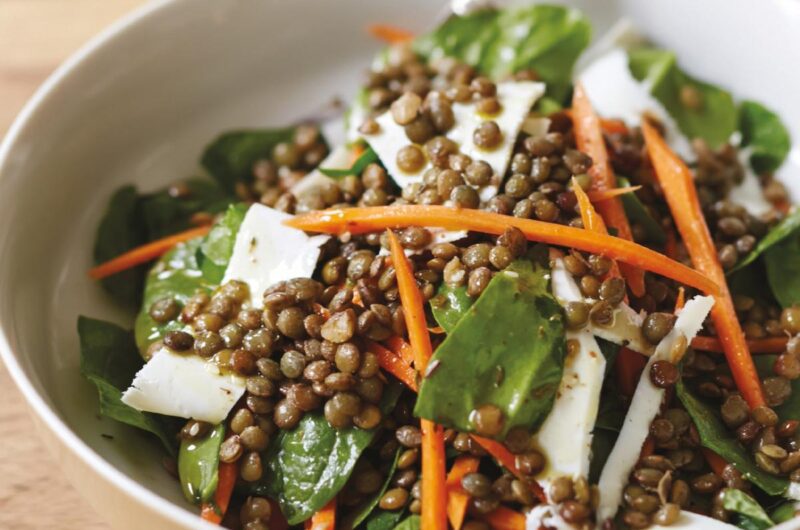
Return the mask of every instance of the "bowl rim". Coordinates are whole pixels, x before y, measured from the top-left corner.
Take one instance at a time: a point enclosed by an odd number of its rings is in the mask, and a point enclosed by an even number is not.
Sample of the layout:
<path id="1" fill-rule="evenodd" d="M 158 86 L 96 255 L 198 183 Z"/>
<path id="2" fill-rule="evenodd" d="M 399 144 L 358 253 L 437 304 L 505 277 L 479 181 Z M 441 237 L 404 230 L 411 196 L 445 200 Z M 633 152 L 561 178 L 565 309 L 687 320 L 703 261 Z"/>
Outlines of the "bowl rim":
<path id="1" fill-rule="evenodd" d="M 61 445 L 101 477 L 107 484 L 151 511 L 155 511 L 170 521 L 184 527 L 218 528 L 146 488 L 119 470 L 92 449 L 56 414 L 39 393 L 17 359 L 10 342 L 5 326 L 0 321 L 0 355 L 12 379 L 22 394 L 30 411 L 36 414 L 45 428 L 49 429 Z M 150 0 L 144 4 L 130 11 L 107 26 L 77 49 L 52 72 L 27 101 L 13 121 L 0 145 L 0 180 L 4 175 L 19 138 L 25 133 L 45 102 L 54 95 L 82 64 L 90 60 L 111 42 L 121 38 L 135 27 L 146 23 L 169 7 L 180 4 L 180 0 Z M 51 457 L 55 457 L 53 446 L 45 444 Z M 92 504 L 91 500 L 86 498 L 81 491 L 81 496 Z M 74 479 L 66 477 L 72 483 Z"/>

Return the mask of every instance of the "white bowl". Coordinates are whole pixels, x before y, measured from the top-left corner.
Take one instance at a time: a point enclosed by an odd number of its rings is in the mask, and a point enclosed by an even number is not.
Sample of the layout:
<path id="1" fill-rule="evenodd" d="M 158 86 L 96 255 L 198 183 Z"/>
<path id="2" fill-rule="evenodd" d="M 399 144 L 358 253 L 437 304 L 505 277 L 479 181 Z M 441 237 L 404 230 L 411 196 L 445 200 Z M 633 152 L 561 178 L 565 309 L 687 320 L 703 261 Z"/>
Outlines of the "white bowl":
<path id="1" fill-rule="evenodd" d="M 77 314 L 84 314 L 131 324 L 131 316 L 114 307 L 97 285 L 86 277 L 95 230 L 112 189 L 133 181 L 146 190 L 199 171 L 197 161 L 204 145 L 221 131 L 233 128 L 284 124 L 319 109 L 335 94 L 349 99 L 378 45 L 362 32 L 369 22 L 384 21 L 422 32 L 441 14 L 442 0 L 369 1 L 365 0 L 164 0 L 153 3 L 109 28 L 59 68 L 28 103 L 0 147 L 0 255 L 0 353 L 33 411 L 38 430 L 72 482 L 110 523 L 119 528 L 209 528 L 182 499 L 180 488 L 162 470 L 158 447 L 144 436 L 98 417 L 95 390 L 81 378 L 78 367 Z M 795 66 L 800 63 L 800 4 L 785 0 L 707 0 L 702 3 L 680 0 L 601 2 L 587 0 L 571 3 L 583 8 L 595 19 L 597 35 L 623 12 L 630 14 L 657 41 L 680 52 L 680 60 L 693 73 L 731 89 L 737 96 L 754 97 L 774 107 L 800 139 L 800 79 Z M 800 166 L 797 150 L 792 164 Z"/>

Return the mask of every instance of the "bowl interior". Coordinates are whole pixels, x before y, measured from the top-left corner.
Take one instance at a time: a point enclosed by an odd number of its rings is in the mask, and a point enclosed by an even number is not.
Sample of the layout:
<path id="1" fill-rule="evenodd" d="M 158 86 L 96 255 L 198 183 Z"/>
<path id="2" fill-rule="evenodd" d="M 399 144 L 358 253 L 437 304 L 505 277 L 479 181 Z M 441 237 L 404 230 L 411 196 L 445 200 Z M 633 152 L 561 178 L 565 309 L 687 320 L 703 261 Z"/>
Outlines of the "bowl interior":
<path id="1" fill-rule="evenodd" d="M 51 81 L 13 129 L 0 156 L 0 240 L 0 325 L 10 348 L 6 351 L 16 377 L 24 377 L 56 416 L 48 419 L 53 430 L 62 422 L 91 450 L 141 485 L 179 505 L 186 506 L 177 484 L 167 478 L 160 464 L 160 448 L 147 437 L 98 417 L 95 390 L 79 376 L 76 319 L 79 313 L 130 325 L 132 317 L 116 308 L 97 285 L 86 277 L 96 227 L 112 191 L 124 183 L 135 183 L 144 191 L 200 172 L 197 162 L 204 145 L 225 129 L 282 125 L 313 114 L 336 96 L 349 100 L 378 45 L 361 30 L 370 22 L 385 21 L 420 32 L 430 27 L 442 12 L 442 1 L 370 2 L 359 0 L 274 0 L 259 2 L 220 2 L 216 0 L 177 0 L 157 3 L 126 26 L 119 25 L 104 40 L 75 59 Z M 694 18 L 698 5 L 687 0 L 600 2 L 569 2 L 585 9 L 595 21 L 597 36 L 617 18 L 619 8 L 635 17 L 656 40 L 679 51 L 681 60 L 693 73 L 731 89 L 738 96 L 755 97 L 776 108 L 800 139 L 800 101 L 791 96 L 800 92 L 800 75 L 776 64 L 797 65 L 800 51 L 788 38 L 800 28 L 797 11 L 776 2 L 763 3 L 757 11 L 775 25 L 744 53 L 736 40 L 752 29 L 746 16 L 756 0 L 725 1 L 734 16 L 715 22 L 713 32 Z M 701 10 L 722 6 L 723 0 L 706 0 Z M 796 150 L 793 165 L 800 166 Z"/>

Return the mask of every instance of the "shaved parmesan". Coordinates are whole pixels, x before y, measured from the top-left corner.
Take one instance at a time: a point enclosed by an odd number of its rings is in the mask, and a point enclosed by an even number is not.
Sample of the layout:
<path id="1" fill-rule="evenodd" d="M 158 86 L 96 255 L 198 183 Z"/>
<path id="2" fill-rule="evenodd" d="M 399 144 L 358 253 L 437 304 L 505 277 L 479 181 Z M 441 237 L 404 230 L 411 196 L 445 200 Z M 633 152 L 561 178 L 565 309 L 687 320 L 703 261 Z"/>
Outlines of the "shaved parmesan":
<path id="1" fill-rule="evenodd" d="M 650 530 L 734 530 L 739 527 L 722 522 L 716 519 L 684 510 L 682 510 L 677 520 L 668 526 L 656 525 L 650 527 Z"/>
<path id="2" fill-rule="evenodd" d="M 546 504 L 540 504 L 531 509 L 526 516 L 526 530 L 540 530 L 543 528 L 557 530 L 575 530 L 577 527 L 565 521 L 560 515 L 558 506 Z"/>
<path id="3" fill-rule="evenodd" d="M 742 206 L 752 215 L 758 217 L 773 210 L 773 206 L 765 197 L 758 177 L 753 170 L 750 164 L 751 148 L 743 148 L 738 151 L 739 162 L 742 166 L 744 173 L 743 181 L 732 188 L 731 189 L 728 196 L 729 200 Z"/>
<path id="4" fill-rule="evenodd" d="M 671 352 L 676 342 L 684 340 L 690 342 L 696 335 L 714 303 L 713 298 L 709 296 L 696 296 L 688 302 L 680 313 L 672 330 L 659 342 L 654 353 L 648 361 L 639 380 L 617 441 L 613 448 L 603 469 L 599 481 L 600 501 L 597 511 L 597 520 L 600 524 L 607 519 L 614 517 L 622 498 L 622 494 L 630 473 L 638 460 L 641 448 L 649 432 L 650 424 L 657 414 L 665 391 L 652 383 L 649 375 L 652 364 L 660 360 L 668 360 L 673 363 L 679 360 L 671 358 Z"/>
<path id="5" fill-rule="evenodd" d="M 335 181 L 321 172 L 318 168 L 335 169 L 346 169 L 351 167 L 351 149 L 344 145 L 340 145 L 331 151 L 325 159 L 320 163 L 319 167 L 315 169 L 292 186 L 289 191 L 301 202 L 308 195 L 316 191 L 320 186 L 330 183 L 335 183 Z"/>

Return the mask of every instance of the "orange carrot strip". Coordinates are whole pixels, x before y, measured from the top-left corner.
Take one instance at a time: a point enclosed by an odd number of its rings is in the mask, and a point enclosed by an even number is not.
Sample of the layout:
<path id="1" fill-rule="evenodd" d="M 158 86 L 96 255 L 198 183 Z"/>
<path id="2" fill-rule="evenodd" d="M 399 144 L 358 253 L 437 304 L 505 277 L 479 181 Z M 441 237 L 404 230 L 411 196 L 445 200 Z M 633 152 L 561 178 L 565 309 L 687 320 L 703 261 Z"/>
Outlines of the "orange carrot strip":
<path id="1" fill-rule="evenodd" d="M 448 494 L 447 509 L 448 518 L 452 527 L 456 530 L 460 530 L 464 520 L 470 497 L 468 493 L 462 488 L 461 483 L 462 478 L 467 474 L 477 472 L 480 462 L 478 458 L 470 456 L 459 456 L 456 459 L 450 471 L 447 475 L 446 484 Z"/>
<path id="2" fill-rule="evenodd" d="M 608 234 L 606 225 L 602 217 L 597 212 L 586 192 L 578 184 L 577 180 L 573 176 L 572 183 L 573 194 L 575 194 L 579 209 L 584 228 L 591 231 L 603 234 Z"/>
<path id="3" fill-rule="evenodd" d="M 634 192 L 642 188 L 639 184 L 635 186 L 630 186 L 615 188 L 604 190 L 590 190 L 586 192 L 591 202 L 595 203 L 619 197 L 625 194 Z"/>
<path id="4" fill-rule="evenodd" d="M 519 478 L 524 478 L 516 463 L 516 457 L 501 443 L 494 440 L 471 434 L 471 438 L 477 443 L 493 457 L 503 465 L 506 469 Z M 541 486 L 535 481 L 528 481 L 532 491 L 537 498 L 544 503 L 548 501 L 545 493 Z"/>
<path id="5" fill-rule="evenodd" d="M 618 384 L 620 388 L 620 392 L 625 396 L 632 397 L 641 374 L 646 364 L 647 360 L 645 356 L 623 346 L 619 351 L 615 361 L 615 366 Z"/>
<path id="6" fill-rule="evenodd" d="M 685 303 L 685 290 L 683 287 L 679 287 L 675 305 L 675 314 L 684 307 Z"/>
<path id="7" fill-rule="evenodd" d="M 788 337 L 768 337 L 770 338 L 746 340 L 749 349 L 752 354 L 779 354 L 785 351 L 788 341 Z M 691 342 L 691 346 L 697 350 L 713 352 L 724 353 L 723 345 L 717 337 L 703 336 L 696 336 Z"/>
<path id="8" fill-rule="evenodd" d="M 376 342 L 370 341 L 367 345 L 369 351 L 377 356 L 380 367 L 393 375 L 408 387 L 415 391 L 419 390 L 416 381 L 417 373 L 411 365 L 407 363 L 403 359 L 393 352 L 385 348 Z"/>
<path id="9" fill-rule="evenodd" d="M 506 507 L 501 506 L 483 517 L 493 530 L 525 530 L 526 526 L 526 517 L 521 513 Z"/>
<path id="10" fill-rule="evenodd" d="M 681 159 L 674 153 L 654 127 L 645 121 L 642 125 L 647 151 L 676 224 L 695 268 L 713 280 L 719 287 L 711 315 L 737 386 L 751 409 L 765 405 L 761 384 L 741 328 L 715 247 L 701 209 L 691 171 Z"/>
<path id="11" fill-rule="evenodd" d="M 604 133 L 611 134 L 617 133 L 624 134 L 628 132 L 628 128 L 624 121 L 617 119 L 606 119 L 600 118 L 600 124 L 601 128 Z"/>
<path id="12" fill-rule="evenodd" d="M 138 247 L 93 268 L 88 273 L 91 278 L 99 280 L 158 258 L 177 244 L 183 242 L 206 235 L 210 231 L 210 226 L 203 226 L 169 236 Z"/>
<path id="13" fill-rule="evenodd" d="M 672 260 L 648 248 L 624 239 L 595 233 L 588 230 L 528 219 L 524 219 L 480 210 L 464 210 L 448 206 L 422 205 L 399 205 L 379 207 L 359 207 L 318 211 L 296 216 L 286 221 L 287 225 L 307 231 L 336 234 L 349 232 L 355 235 L 392 228 L 413 226 L 438 227 L 453 230 L 466 230 L 499 235 L 512 226 L 521 230 L 529 240 L 549 244 L 563 246 L 609 257 L 657 273 L 708 293 L 717 293 L 719 289 L 714 281 L 694 270 Z"/>
<path id="14" fill-rule="evenodd" d="M 408 30 L 388 24 L 372 24 L 367 27 L 368 33 L 377 39 L 390 44 L 396 44 L 410 41 L 414 38 L 414 34 Z"/>
<path id="15" fill-rule="evenodd" d="M 703 454 L 707 462 L 713 471 L 716 475 L 721 477 L 723 475 L 723 471 L 728 464 L 724 459 L 715 452 L 709 449 L 705 448 L 701 448 Z"/>
<path id="16" fill-rule="evenodd" d="M 616 188 L 616 179 L 611 166 L 600 122 L 582 85 L 577 83 L 573 92 L 572 109 L 573 128 L 578 149 L 589 155 L 592 160 L 592 165 L 588 173 L 592 178 L 592 189 L 599 190 L 608 190 Z M 613 198 L 597 204 L 598 211 L 607 225 L 617 230 L 618 236 L 628 241 L 633 241 L 631 229 L 620 198 Z M 633 294 L 638 298 L 645 294 L 644 274 L 642 269 L 623 263 L 620 267 L 621 272 Z"/>
<path id="17" fill-rule="evenodd" d="M 437 335 L 444 334 L 445 332 L 444 328 L 440 326 L 436 326 L 432 327 L 429 327 L 428 329 L 430 333 L 437 334 Z"/>
<path id="18" fill-rule="evenodd" d="M 306 522 L 305 528 L 309 530 L 335 530 L 336 521 L 337 505 L 336 496 L 326 504 L 326 505 L 313 515 L 311 519 Z"/>
<path id="19" fill-rule="evenodd" d="M 642 447 L 640 454 L 640 458 L 650 456 L 654 453 L 655 449 L 655 443 L 652 437 L 648 436 L 645 441 Z"/>
<path id="20" fill-rule="evenodd" d="M 447 498 L 445 465 L 446 461 L 443 428 L 428 420 L 421 419 L 422 439 L 422 495 L 421 528 L 447 529 Z M 415 369 L 423 375 L 433 351 L 425 317 L 424 301 L 413 274 L 410 263 L 394 233 L 388 231 L 392 262 L 396 272 L 397 285 L 410 342 L 414 352 Z"/>
<path id="21" fill-rule="evenodd" d="M 414 362 L 414 350 L 411 345 L 402 338 L 402 337 L 395 335 L 384 341 L 389 350 L 390 350 L 396 354 L 405 361 L 409 365 Z"/>
<path id="22" fill-rule="evenodd" d="M 219 524 L 227 511 L 236 481 L 238 474 L 238 465 L 235 463 L 228 463 L 220 462 L 218 470 L 218 483 L 213 502 L 204 503 L 201 507 L 201 518 L 207 521 L 215 524 Z"/>
<path id="23" fill-rule="evenodd" d="M 358 160 L 365 151 L 365 147 L 364 147 L 363 143 L 359 142 L 355 143 L 351 149 L 350 158 L 351 166 Z"/>

